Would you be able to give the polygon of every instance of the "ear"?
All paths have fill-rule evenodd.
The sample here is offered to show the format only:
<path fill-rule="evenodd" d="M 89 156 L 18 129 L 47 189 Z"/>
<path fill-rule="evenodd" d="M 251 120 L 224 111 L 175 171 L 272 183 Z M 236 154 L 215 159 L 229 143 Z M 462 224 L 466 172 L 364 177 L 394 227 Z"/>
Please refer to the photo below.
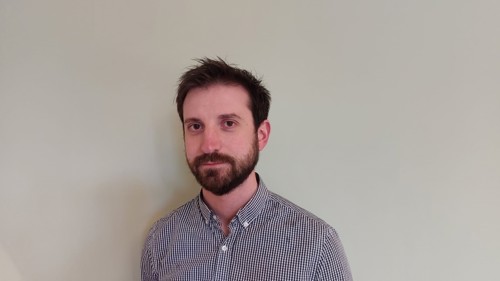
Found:
<path fill-rule="evenodd" d="M 257 130 L 257 136 L 259 151 L 262 151 L 266 145 L 269 139 L 271 128 L 270 123 L 267 119 L 263 121 L 262 121 Z"/>

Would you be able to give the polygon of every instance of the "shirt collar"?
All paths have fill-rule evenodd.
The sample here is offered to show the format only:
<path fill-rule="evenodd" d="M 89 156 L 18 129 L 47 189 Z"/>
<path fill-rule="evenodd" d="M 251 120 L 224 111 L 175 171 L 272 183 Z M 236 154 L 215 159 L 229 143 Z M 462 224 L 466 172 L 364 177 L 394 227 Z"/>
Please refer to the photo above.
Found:
<path fill-rule="evenodd" d="M 257 173 L 256 174 L 258 183 L 258 187 L 256 192 L 247 204 L 242 208 L 237 213 L 235 218 L 245 227 L 251 224 L 255 218 L 259 215 L 264 208 L 267 200 L 269 196 L 269 192 L 263 181 Z M 212 210 L 207 206 L 203 200 L 201 191 L 197 199 L 200 212 L 204 221 L 208 223 L 213 215 Z"/>
<path fill-rule="evenodd" d="M 212 215 L 212 212 L 208 206 L 207 206 L 202 197 L 202 193 L 201 190 L 197 198 L 198 204 L 198 206 L 204 222 L 207 223 L 209 222 Z"/>

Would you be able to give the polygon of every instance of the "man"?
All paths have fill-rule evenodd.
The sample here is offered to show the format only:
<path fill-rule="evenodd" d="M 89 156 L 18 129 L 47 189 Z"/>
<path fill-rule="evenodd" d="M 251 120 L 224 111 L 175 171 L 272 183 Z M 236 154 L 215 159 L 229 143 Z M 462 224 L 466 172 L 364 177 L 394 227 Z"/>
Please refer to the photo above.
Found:
<path fill-rule="evenodd" d="M 352 280 L 350 269 L 340 241 L 334 229 L 323 221 L 285 199 L 269 191 L 260 177 L 254 170 L 258 160 L 259 152 L 267 145 L 271 127 L 267 119 L 270 105 L 270 94 L 260 81 L 247 71 L 228 64 L 222 60 L 202 59 L 197 66 L 190 69 L 181 77 L 176 100 L 178 112 L 183 125 L 185 152 L 188 165 L 201 187 L 201 194 L 154 224 L 146 240 L 141 263 L 142 281 L 173 280 L 326 280 Z"/>

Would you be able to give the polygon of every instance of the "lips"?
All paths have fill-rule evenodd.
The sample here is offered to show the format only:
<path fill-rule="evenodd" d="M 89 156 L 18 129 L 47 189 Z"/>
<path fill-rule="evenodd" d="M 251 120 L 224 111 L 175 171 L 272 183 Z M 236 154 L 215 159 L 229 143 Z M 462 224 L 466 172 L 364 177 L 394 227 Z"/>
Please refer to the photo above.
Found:
<path fill-rule="evenodd" d="M 215 162 L 210 161 L 202 163 L 201 162 L 200 166 L 213 167 L 225 164 L 229 164 L 226 162 Z"/>

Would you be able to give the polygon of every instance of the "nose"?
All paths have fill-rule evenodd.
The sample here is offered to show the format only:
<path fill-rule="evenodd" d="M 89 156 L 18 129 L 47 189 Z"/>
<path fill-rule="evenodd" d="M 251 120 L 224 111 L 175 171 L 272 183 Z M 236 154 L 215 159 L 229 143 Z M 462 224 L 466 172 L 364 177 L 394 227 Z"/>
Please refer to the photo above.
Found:
<path fill-rule="evenodd" d="M 201 149 L 203 153 L 211 153 L 219 151 L 221 147 L 221 141 L 219 132 L 213 129 L 206 128 L 204 132 L 203 131 L 203 136 L 202 140 Z"/>

